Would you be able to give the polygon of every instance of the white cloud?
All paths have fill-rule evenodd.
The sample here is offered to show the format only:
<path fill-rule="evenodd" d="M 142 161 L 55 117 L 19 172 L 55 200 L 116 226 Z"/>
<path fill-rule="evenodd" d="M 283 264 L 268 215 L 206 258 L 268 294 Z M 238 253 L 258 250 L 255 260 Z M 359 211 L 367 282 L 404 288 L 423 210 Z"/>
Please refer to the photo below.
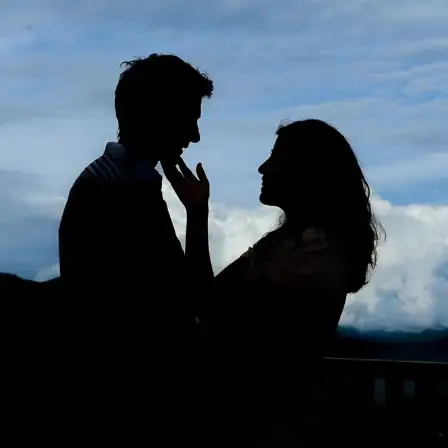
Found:
<path fill-rule="evenodd" d="M 33 280 L 40 282 L 41 282 L 55 278 L 59 276 L 59 263 L 55 263 L 50 266 L 39 270 L 35 276 Z"/>

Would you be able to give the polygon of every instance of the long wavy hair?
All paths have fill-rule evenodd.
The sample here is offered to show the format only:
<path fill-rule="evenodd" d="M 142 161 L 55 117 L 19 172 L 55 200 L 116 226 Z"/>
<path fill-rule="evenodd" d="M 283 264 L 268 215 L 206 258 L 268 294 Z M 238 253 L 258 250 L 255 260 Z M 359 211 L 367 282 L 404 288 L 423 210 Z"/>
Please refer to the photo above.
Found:
<path fill-rule="evenodd" d="M 266 235 L 267 239 L 276 235 L 297 234 L 297 230 L 303 228 L 303 223 L 314 225 L 324 231 L 330 243 L 338 249 L 350 267 L 351 274 L 347 292 L 352 293 L 359 291 L 368 281 L 377 261 L 377 245 L 381 236 L 385 236 L 384 228 L 374 215 L 370 201 L 371 191 L 357 158 L 348 140 L 334 127 L 320 120 L 310 119 L 280 125 L 275 134 L 286 143 L 288 164 L 296 169 L 288 186 L 290 202 L 297 198 L 297 212 L 283 215 L 278 229 Z M 304 208 L 301 200 L 305 193 L 308 203 L 315 204 L 310 208 Z M 304 213 L 314 215 L 304 217 Z"/>

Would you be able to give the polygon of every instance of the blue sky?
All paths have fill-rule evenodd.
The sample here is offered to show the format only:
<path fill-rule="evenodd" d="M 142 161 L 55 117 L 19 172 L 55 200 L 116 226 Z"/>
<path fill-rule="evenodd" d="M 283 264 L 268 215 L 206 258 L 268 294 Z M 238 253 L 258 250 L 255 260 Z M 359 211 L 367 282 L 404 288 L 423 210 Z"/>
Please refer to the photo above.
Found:
<path fill-rule="evenodd" d="M 46 278 L 57 273 L 57 226 L 67 193 L 80 170 L 101 153 L 106 142 L 115 138 L 113 94 L 123 60 L 156 52 L 176 53 L 210 74 L 217 87 L 213 99 L 205 102 L 201 121 L 202 141 L 187 151 L 186 159 L 191 164 L 202 161 L 212 183 L 212 199 L 216 214 L 212 226 L 212 252 L 218 269 L 233 259 L 275 222 L 276 212 L 260 208 L 257 201 L 259 185 L 257 169 L 271 148 L 279 121 L 312 117 L 331 121 L 351 140 L 376 194 L 374 202 L 389 234 L 372 284 L 354 299 L 346 312 L 346 321 L 359 325 L 432 326 L 448 322 L 448 306 L 442 295 L 446 284 L 440 269 L 448 260 L 448 154 L 446 150 L 448 98 L 448 10 L 443 0 L 310 0 L 275 2 L 263 0 L 234 0 L 182 2 L 106 1 L 11 1 L 4 2 L 0 19 L 0 147 L 0 210 L 0 271 L 15 272 L 30 278 Z M 168 202 L 181 237 L 184 221 L 183 211 L 167 189 Z"/>

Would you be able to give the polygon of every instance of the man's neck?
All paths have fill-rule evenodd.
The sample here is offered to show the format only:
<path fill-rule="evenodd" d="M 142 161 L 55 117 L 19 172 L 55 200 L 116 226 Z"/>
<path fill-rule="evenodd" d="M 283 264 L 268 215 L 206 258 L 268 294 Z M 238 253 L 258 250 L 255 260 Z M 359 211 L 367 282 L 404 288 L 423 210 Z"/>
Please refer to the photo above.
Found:
<path fill-rule="evenodd" d="M 149 153 L 147 145 L 136 144 L 126 141 L 119 139 L 118 143 L 124 146 L 124 147 L 131 158 L 137 161 L 143 161 L 150 164 L 151 166 L 155 168 L 159 161 L 157 157 L 153 156 Z"/>

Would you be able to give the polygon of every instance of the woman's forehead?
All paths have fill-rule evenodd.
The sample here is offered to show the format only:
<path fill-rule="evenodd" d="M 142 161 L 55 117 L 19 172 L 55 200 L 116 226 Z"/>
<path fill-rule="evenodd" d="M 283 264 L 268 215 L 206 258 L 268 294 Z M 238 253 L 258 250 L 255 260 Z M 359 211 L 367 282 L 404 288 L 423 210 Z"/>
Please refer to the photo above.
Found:
<path fill-rule="evenodd" d="M 272 151 L 276 153 L 283 153 L 283 154 L 290 149 L 290 147 L 291 143 L 289 139 L 284 136 L 278 136 L 274 144 Z"/>

